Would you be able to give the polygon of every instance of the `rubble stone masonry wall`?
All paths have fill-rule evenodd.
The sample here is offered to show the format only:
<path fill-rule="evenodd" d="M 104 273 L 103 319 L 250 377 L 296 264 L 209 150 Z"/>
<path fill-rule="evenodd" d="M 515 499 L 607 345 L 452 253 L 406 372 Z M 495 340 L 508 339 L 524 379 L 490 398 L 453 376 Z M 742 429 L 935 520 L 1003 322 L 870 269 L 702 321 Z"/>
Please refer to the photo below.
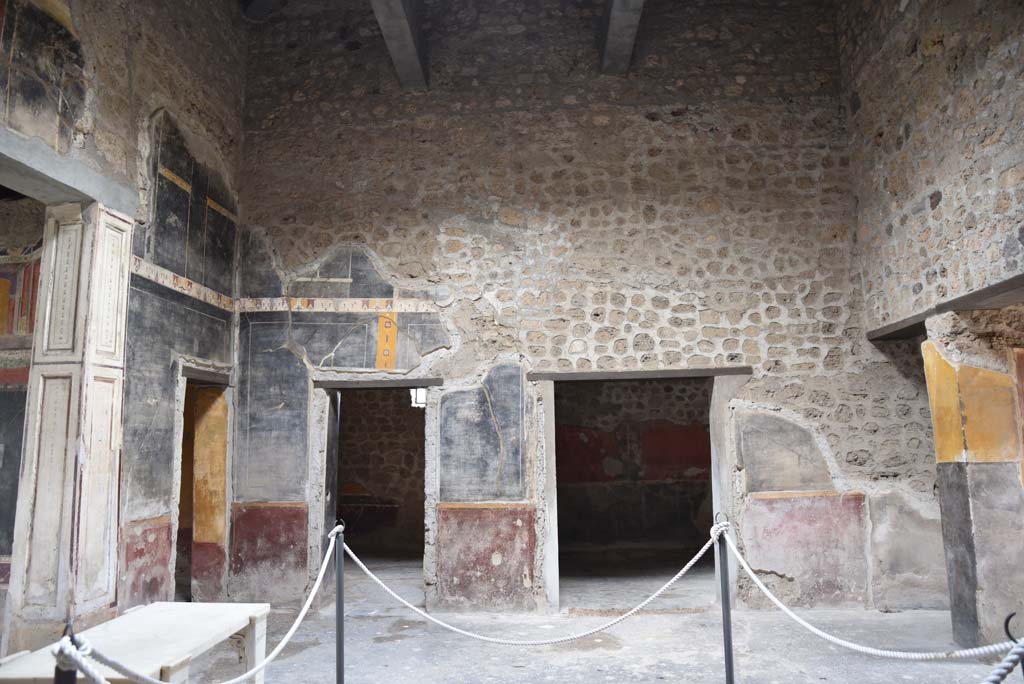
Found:
<path fill-rule="evenodd" d="M 876 2 L 837 2 L 842 73 L 842 104 L 848 112 L 852 186 L 857 208 L 855 250 L 866 303 L 866 323 L 870 329 L 923 313 L 935 305 L 1024 272 L 1021 229 L 1024 217 L 1024 73 L 1024 7 L 1012 0 L 991 2 L 952 0 L 884 0 Z"/>
<path fill-rule="evenodd" d="M 931 431 L 920 353 L 916 343 L 867 343 L 860 273 L 849 255 L 856 217 L 833 4 L 650 0 L 645 6 L 632 70 L 624 79 L 597 75 L 594 42 L 603 2 L 425 3 L 431 86 L 427 91 L 400 91 L 369 5 L 326 2 L 292 4 L 251 30 L 246 99 L 243 221 L 250 236 L 266 244 L 275 273 L 287 282 L 337 245 L 364 244 L 386 278 L 403 287 L 431 293 L 454 343 L 415 370 L 445 378 L 446 390 L 477 383 L 494 364 L 515 361 L 525 370 L 626 370 L 752 366 L 753 375 L 729 406 L 730 449 L 776 430 L 798 430 L 819 480 L 760 477 L 758 496 L 774 498 L 749 514 L 782 521 L 794 508 L 824 510 L 870 542 L 870 561 L 855 542 L 826 567 L 785 567 L 779 576 L 793 599 L 805 602 L 891 605 L 888 590 L 909 582 L 925 587 L 915 604 L 942 602 L 946 586 L 940 563 L 892 566 L 901 534 L 930 549 L 940 544 Z M 526 502 L 543 509 L 537 388 L 529 382 L 524 395 Z M 515 542 L 537 556 L 520 590 L 540 601 L 543 543 Z M 790 534 L 795 551 L 813 556 L 814 521 L 831 519 L 818 511 L 808 527 Z M 738 491 L 736 518 L 749 515 L 745 466 L 725 485 Z M 470 525 L 467 509 L 451 508 L 439 518 Z M 836 584 L 821 588 L 812 576 L 837 572 Z M 889 521 L 868 531 L 874 514 Z M 447 465 L 441 452 L 442 499 Z"/>

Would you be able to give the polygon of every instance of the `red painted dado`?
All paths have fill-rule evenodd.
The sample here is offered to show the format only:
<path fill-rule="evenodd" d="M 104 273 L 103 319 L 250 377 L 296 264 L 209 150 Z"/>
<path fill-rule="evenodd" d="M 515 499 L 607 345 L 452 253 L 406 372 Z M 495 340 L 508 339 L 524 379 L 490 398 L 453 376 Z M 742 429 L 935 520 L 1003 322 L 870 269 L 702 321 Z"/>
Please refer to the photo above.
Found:
<path fill-rule="evenodd" d="M 711 460 L 710 434 L 707 427 L 699 424 L 681 425 L 665 420 L 654 420 L 632 425 L 614 432 L 570 425 L 556 425 L 557 480 L 561 484 L 595 483 L 629 479 L 647 481 L 686 480 L 702 481 L 709 479 Z"/>
<path fill-rule="evenodd" d="M 590 428 L 567 425 L 556 425 L 557 478 L 560 483 L 604 482 L 614 480 L 616 476 L 606 471 L 605 464 L 606 459 L 616 459 L 618 452 L 617 438 L 614 433 Z"/>
<path fill-rule="evenodd" d="M 23 368 L 4 368 L 0 369 L 0 385 L 27 385 L 29 376 L 29 367 Z"/>
<path fill-rule="evenodd" d="M 231 570 L 232 574 L 249 573 L 267 573 L 270 577 L 298 569 L 304 570 L 307 562 L 307 509 L 304 503 L 246 503 L 233 505 L 230 548 Z"/>
<path fill-rule="evenodd" d="M 682 425 L 662 420 L 656 420 L 642 424 L 640 441 L 642 474 L 641 480 L 705 480 L 709 478 L 711 462 L 711 443 L 708 428 L 700 424 Z"/>
<path fill-rule="evenodd" d="M 122 545 L 120 562 L 122 582 L 120 594 L 122 609 L 161 600 L 173 599 L 174 582 L 171 572 L 172 563 L 171 524 L 169 517 L 151 519 L 129 522 L 122 527 L 121 538 Z"/>
<path fill-rule="evenodd" d="M 531 609 L 535 607 L 533 566 L 536 544 L 534 524 L 534 507 L 529 505 L 443 505 L 438 508 L 437 554 L 438 600 L 443 607 L 466 609 Z"/>
<path fill-rule="evenodd" d="M 193 542 L 191 562 L 193 599 L 200 601 L 212 601 L 224 599 L 225 589 L 224 585 L 227 566 L 227 555 L 226 550 L 222 545 L 214 543 Z"/>

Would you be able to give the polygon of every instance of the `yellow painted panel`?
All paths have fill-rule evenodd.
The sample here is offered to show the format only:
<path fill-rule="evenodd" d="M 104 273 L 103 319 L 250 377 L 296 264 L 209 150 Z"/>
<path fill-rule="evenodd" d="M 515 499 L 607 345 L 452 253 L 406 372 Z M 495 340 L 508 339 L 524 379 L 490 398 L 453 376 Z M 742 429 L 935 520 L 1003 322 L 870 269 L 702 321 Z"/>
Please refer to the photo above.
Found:
<path fill-rule="evenodd" d="M 1018 413 L 1018 420 L 1024 428 L 1024 401 L 1024 349 L 1017 348 L 1013 350 L 1013 355 L 1016 375 L 1017 387 Z M 1024 451 L 1022 449 L 1020 475 L 1022 486 L 1024 486 Z M 1023 430 L 1019 430 L 1017 434 L 1022 434 Z"/>
<path fill-rule="evenodd" d="M 929 399 L 932 417 L 937 462 L 963 461 L 964 441 L 961 417 L 959 391 L 956 369 L 944 359 L 941 353 L 931 341 L 926 341 L 922 347 Z"/>
<path fill-rule="evenodd" d="M 1012 377 L 1008 374 L 962 365 L 959 374 L 960 388 L 963 410 L 968 462 L 1016 462 L 1020 459 L 1016 401 L 1016 386 Z"/>
<path fill-rule="evenodd" d="M 227 463 L 228 411 L 224 389 L 214 387 L 198 389 L 196 396 L 194 459 L 194 515 L 193 542 L 222 544 L 226 543 L 227 487 L 226 467 Z"/>
<path fill-rule="evenodd" d="M 387 312 L 379 314 L 378 321 L 378 335 L 376 365 L 377 369 L 393 370 L 396 366 L 397 332 L 397 312 Z"/>
<path fill-rule="evenodd" d="M 191 529 L 193 524 L 193 503 L 195 414 L 196 388 L 190 384 L 186 384 L 186 390 L 185 403 L 183 411 L 183 426 L 181 464 L 181 475 L 179 493 L 179 501 L 178 524 L 180 529 Z"/>

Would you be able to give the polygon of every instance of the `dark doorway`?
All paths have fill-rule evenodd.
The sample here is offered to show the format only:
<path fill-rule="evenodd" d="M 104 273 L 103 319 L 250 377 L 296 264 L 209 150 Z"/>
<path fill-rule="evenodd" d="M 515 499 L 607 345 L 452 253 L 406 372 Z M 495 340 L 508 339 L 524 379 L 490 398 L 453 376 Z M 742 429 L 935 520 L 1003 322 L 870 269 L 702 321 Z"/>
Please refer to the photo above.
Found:
<path fill-rule="evenodd" d="M 615 609 L 630 607 L 680 569 L 705 542 L 712 523 L 710 413 L 712 378 L 674 378 L 670 379 L 570 381 L 555 383 L 556 463 L 561 604 L 570 608 Z M 667 595 L 662 605 L 689 609 L 715 602 L 713 561 L 709 554 L 706 561 Z"/>
<path fill-rule="evenodd" d="M 421 560 L 424 546 L 425 463 L 425 389 L 393 388 L 341 389 L 337 471 L 339 516 L 346 524 L 345 538 L 350 547 L 360 555 Z"/>
<path fill-rule="evenodd" d="M 46 207 L 41 203 L 0 185 L 0 615 L 3 611 L 11 564 L 16 510 L 23 446 L 23 436 L 40 279 L 40 270 Z"/>

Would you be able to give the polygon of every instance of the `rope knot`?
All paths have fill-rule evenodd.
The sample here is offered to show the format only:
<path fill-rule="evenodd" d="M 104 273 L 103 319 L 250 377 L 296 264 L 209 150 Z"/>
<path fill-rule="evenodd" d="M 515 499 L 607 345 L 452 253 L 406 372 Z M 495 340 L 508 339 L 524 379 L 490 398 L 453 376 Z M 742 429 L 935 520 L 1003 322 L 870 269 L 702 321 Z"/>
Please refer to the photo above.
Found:
<path fill-rule="evenodd" d="M 70 636 L 64 636 L 60 640 L 53 648 L 52 652 L 59 668 L 65 671 L 73 671 L 78 670 L 83 658 L 89 656 L 92 652 L 91 644 L 86 640 L 77 636 L 77 642 L 72 640 Z"/>
<path fill-rule="evenodd" d="M 727 532 L 731 527 L 730 521 L 726 520 L 714 524 L 710 529 L 710 536 L 716 540 L 723 534 Z"/>
<path fill-rule="evenodd" d="M 344 522 L 339 522 L 328 534 L 329 538 L 333 539 L 340 534 L 344 532 L 345 528 Z"/>

